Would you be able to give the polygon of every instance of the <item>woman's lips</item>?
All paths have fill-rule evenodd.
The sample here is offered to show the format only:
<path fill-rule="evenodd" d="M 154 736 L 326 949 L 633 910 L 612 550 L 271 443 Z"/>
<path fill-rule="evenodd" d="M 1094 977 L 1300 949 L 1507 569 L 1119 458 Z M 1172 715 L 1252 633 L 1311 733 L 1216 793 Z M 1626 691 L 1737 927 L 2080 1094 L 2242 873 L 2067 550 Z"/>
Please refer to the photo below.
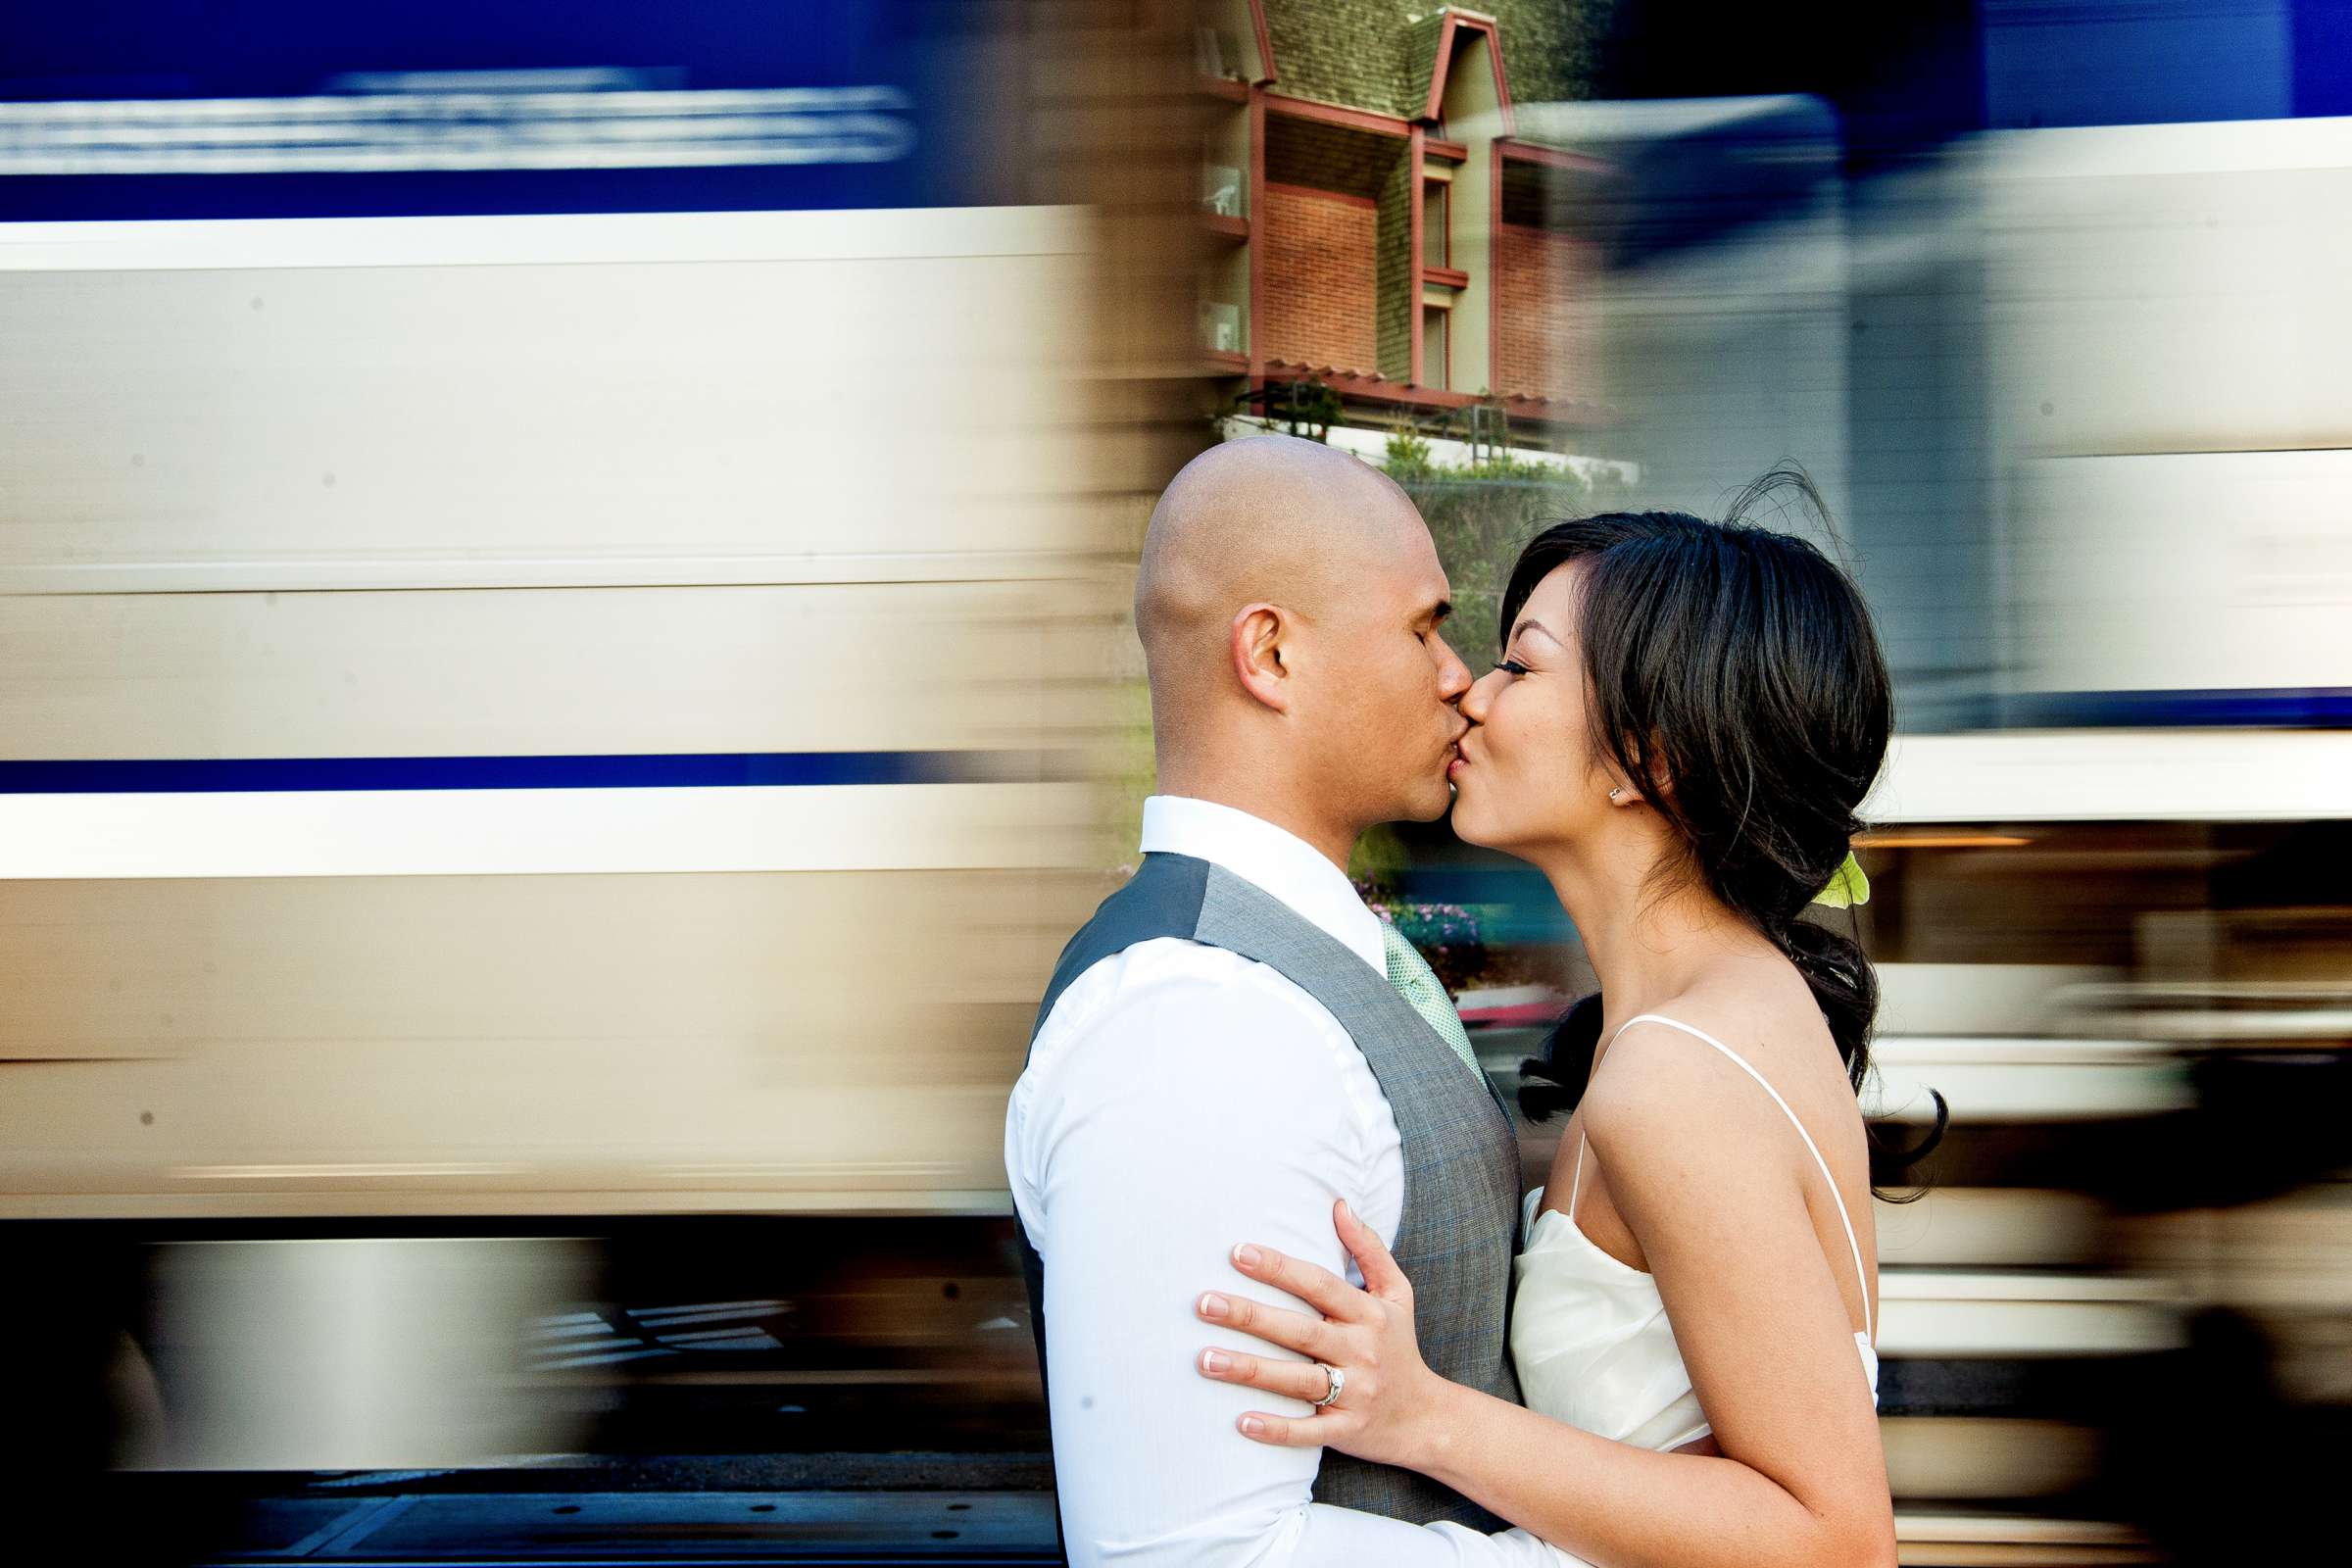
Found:
<path fill-rule="evenodd" d="M 1462 751 L 1458 741 L 1452 749 L 1452 755 L 1447 764 L 1446 775 L 1449 780 L 1459 776 L 1460 772 L 1469 765 L 1469 760 Z"/>

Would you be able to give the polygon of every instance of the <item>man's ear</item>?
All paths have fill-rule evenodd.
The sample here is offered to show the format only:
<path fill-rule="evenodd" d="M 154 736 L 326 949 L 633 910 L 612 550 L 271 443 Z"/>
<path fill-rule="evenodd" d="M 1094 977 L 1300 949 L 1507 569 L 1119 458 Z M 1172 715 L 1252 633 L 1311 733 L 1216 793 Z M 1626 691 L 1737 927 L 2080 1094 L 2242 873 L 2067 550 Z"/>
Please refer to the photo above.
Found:
<path fill-rule="evenodd" d="M 1290 671 L 1284 657 L 1284 645 L 1292 629 L 1286 614 L 1278 606 L 1262 602 L 1250 605 L 1237 612 L 1231 624 L 1229 652 L 1236 675 L 1244 689 L 1254 699 L 1274 711 L 1286 713 L 1291 710 Z"/>

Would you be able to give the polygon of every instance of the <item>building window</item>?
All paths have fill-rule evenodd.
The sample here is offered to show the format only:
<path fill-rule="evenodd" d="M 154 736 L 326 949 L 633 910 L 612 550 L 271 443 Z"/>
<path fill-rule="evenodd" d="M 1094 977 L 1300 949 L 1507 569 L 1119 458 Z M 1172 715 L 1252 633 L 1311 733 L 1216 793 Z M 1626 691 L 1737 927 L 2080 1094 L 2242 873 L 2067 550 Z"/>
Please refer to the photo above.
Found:
<path fill-rule="evenodd" d="M 1448 224 L 1448 186 L 1444 182 L 1426 181 L 1423 192 L 1423 266 L 1450 267 Z"/>
<path fill-rule="evenodd" d="M 1200 25 L 1194 28 L 1195 66 L 1200 75 L 1212 78 L 1244 79 L 1245 72 L 1242 53 L 1232 32 L 1208 25 Z"/>
<path fill-rule="evenodd" d="M 1199 335 L 1201 347 L 1219 353 L 1244 353 L 1241 311 L 1237 305 L 1220 301 L 1204 300 L 1199 303 Z"/>
<path fill-rule="evenodd" d="M 1244 172 L 1236 167 L 1211 163 L 1203 169 L 1202 189 L 1202 204 L 1207 211 L 1218 216 L 1233 218 L 1244 217 L 1243 203 Z"/>
<path fill-rule="evenodd" d="M 1423 385 L 1442 390 L 1450 390 L 1449 310 L 1424 306 L 1423 311 Z"/>

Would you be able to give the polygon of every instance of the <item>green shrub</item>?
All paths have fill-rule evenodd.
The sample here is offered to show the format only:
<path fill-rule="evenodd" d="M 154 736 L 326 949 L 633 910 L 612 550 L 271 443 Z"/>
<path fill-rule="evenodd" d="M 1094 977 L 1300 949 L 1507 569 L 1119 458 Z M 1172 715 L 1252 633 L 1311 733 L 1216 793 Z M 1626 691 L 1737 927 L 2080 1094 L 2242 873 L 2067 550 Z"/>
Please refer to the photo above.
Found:
<path fill-rule="evenodd" d="M 1498 657 L 1495 620 L 1511 567 L 1527 542 L 1547 522 L 1608 510 L 1623 503 L 1623 487 L 1611 481 L 1589 482 L 1570 471 L 1506 456 L 1461 468 L 1434 468 L 1427 464 L 1427 442 L 1392 437 L 1391 456 L 1396 458 L 1399 441 L 1410 442 L 1402 468 L 1393 462 L 1389 470 L 1416 504 L 1430 527 L 1452 589 L 1455 612 L 1447 636 L 1476 675 L 1485 672 Z"/>
<path fill-rule="evenodd" d="M 1405 430 L 1390 434 L 1385 445 L 1384 469 L 1401 484 L 1426 478 L 1436 471 L 1432 462 L 1430 442 Z"/>

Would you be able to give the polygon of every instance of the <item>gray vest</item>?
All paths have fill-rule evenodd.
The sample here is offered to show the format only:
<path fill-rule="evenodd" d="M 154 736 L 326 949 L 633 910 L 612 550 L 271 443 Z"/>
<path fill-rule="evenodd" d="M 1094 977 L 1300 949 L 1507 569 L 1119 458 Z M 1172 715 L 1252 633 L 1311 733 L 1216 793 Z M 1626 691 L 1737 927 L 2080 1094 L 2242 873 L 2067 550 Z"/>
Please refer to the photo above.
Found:
<path fill-rule="evenodd" d="M 1107 899 L 1064 950 L 1039 1008 L 1032 1039 L 1064 990 L 1092 965 L 1145 940 L 1175 937 L 1226 949 L 1277 970 L 1326 1006 L 1361 1051 L 1392 1109 L 1400 1137 L 1404 1170 L 1402 1217 L 1392 1252 L 1413 1288 L 1420 1348 L 1430 1368 L 1449 1380 L 1519 1403 L 1519 1389 L 1507 1352 L 1506 1322 L 1522 1195 L 1515 1131 L 1491 1084 L 1468 1072 L 1449 1045 L 1359 956 L 1261 889 L 1198 858 L 1151 853 L 1129 884 Z M 1416 1473 L 1326 1450 L 1313 1491 L 1314 1499 L 1420 1524 L 1447 1520 L 1490 1532 L 1506 1526 L 1477 1504 Z M 1044 1263 L 1024 1233 L 1021 1244 L 1042 1371 L 1045 1367 Z M 1218 1434 L 1204 1432 L 1180 1441 L 1218 1442 Z"/>

